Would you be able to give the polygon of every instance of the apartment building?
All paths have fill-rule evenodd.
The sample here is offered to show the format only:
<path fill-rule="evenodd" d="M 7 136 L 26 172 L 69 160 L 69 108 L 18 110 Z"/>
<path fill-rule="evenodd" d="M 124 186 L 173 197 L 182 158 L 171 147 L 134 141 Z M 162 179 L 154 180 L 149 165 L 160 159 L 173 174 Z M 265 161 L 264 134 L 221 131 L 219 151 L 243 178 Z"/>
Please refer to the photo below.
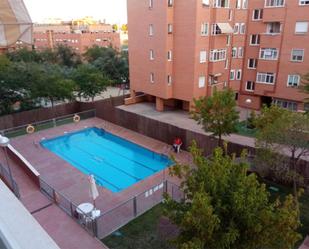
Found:
<path fill-rule="evenodd" d="M 162 111 L 165 105 L 189 109 L 193 99 L 203 96 L 211 96 L 215 88 L 219 90 L 228 87 L 234 90 L 239 106 L 257 110 L 264 104 L 268 105 L 272 103 L 293 110 L 304 110 L 304 95 L 299 88 L 302 75 L 309 72 L 309 0 L 303 0 L 132 0 L 128 0 L 129 53 L 130 65 L 131 98 L 127 100 L 127 104 L 137 102 L 136 93 L 141 92 L 145 93 L 150 101 L 155 101 L 157 110 Z"/>
<path fill-rule="evenodd" d="M 62 24 L 58 25 L 34 25 L 34 45 L 36 49 L 41 50 L 48 48 L 52 49 L 59 45 L 66 45 L 74 49 L 76 52 L 83 53 L 90 47 L 96 45 L 102 47 L 106 47 L 111 46 L 117 49 L 121 49 L 120 35 L 118 32 L 114 32 L 111 25 L 104 24 L 82 25 L 78 26 L 74 25 L 65 25 Z"/>

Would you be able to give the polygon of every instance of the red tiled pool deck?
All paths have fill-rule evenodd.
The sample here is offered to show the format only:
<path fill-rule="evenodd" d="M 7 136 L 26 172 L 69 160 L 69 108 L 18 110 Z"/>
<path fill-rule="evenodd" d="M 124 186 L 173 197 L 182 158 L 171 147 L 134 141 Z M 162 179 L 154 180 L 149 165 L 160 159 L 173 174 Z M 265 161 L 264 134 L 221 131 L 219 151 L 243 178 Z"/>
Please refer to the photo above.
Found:
<path fill-rule="evenodd" d="M 88 181 L 87 176 L 65 161 L 46 149 L 40 146 L 39 142 L 44 138 L 48 139 L 89 127 L 101 127 L 114 134 L 138 144 L 155 152 L 169 155 L 171 152 L 170 146 L 161 142 L 107 122 L 97 118 L 92 118 L 80 122 L 76 124 L 69 124 L 15 138 L 11 140 L 11 145 L 29 161 L 32 165 L 40 174 L 41 178 L 57 191 L 75 204 L 90 202 Z M 51 206 L 33 214 L 33 215 L 62 249 L 88 249 L 105 248 L 102 243 L 92 237 L 55 204 L 51 204 Z M 178 181 L 168 176 L 168 169 L 137 183 L 131 187 L 118 193 L 114 193 L 102 187 L 98 188 L 100 195 L 96 201 L 97 207 L 103 212 L 107 211 L 129 199 L 151 188 L 167 179 L 173 182 Z M 12 162 L 13 168 L 13 173 L 20 188 L 22 202 L 31 213 L 51 203 L 39 190 L 23 172 L 19 167 Z M 183 151 L 175 156 L 177 160 L 183 162 L 191 162 L 189 153 Z"/>

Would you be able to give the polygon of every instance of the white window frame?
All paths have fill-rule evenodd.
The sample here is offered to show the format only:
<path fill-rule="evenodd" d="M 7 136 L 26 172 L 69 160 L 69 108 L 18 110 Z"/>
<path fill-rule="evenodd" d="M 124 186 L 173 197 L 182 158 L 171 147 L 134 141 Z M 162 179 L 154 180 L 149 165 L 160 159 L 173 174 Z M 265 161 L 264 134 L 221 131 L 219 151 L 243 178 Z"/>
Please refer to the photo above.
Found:
<path fill-rule="evenodd" d="M 172 84 L 172 77 L 173 76 L 169 75 L 167 77 L 167 84 L 170 85 Z"/>
<path fill-rule="evenodd" d="M 233 47 L 232 50 L 232 58 L 237 58 L 237 51 L 238 51 L 237 47 Z"/>
<path fill-rule="evenodd" d="M 264 60 L 278 60 L 279 54 L 279 50 L 276 48 L 261 48 L 259 54 L 259 59 Z"/>
<path fill-rule="evenodd" d="M 236 74 L 236 70 L 232 69 L 231 71 L 230 69 L 230 77 L 229 75 L 230 80 L 235 80 Z"/>
<path fill-rule="evenodd" d="M 235 23 L 234 26 L 234 34 L 239 34 L 240 28 L 240 23 Z"/>
<path fill-rule="evenodd" d="M 246 81 L 245 90 L 249 92 L 254 92 L 255 88 L 255 82 L 253 81 Z M 252 87 L 248 87 L 248 86 L 250 82 L 250 86 Z"/>
<path fill-rule="evenodd" d="M 150 49 L 150 53 L 149 56 L 150 60 L 154 60 L 154 50 L 152 49 Z"/>
<path fill-rule="evenodd" d="M 257 67 L 257 62 L 258 62 L 256 58 L 248 58 L 248 63 L 247 68 L 250 69 L 256 69 Z M 254 62 L 254 67 L 250 67 L 250 60 L 253 60 Z"/>
<path fill-rule="evenodd" d="M 210 56 L 209 60 L 212 62 L 215 62 L 222 61 L 226 60 L 226 49 L 215 49 L 210 51 Z"/>
<path fill-rule="evenodd" d="M 258 72 L 256 76 L 256 83 L 257 83 L 265 84 L 274 85 L 276 81 L 276 74 L 274 73 L 270 73 Z M 264 80 L 260 80 L 260 77 L 264 77 L 265 78 Z M 272 77 L 273 81 L 269 81 L 268 79 L 271 79 Z"/>
<path fill-rule="evenodd" d="M 152 9 L 153 7 L 153 0 L 149 0 L 149 9 Z"/>
<path fill-rule="evenodd" d="M 204 22 L 204 23 L 201 24 L 201 36 L 208 36 L 209 32 L 209 23 Z"/>
<path fill-rule="evenodd" d="M 206 77 L 204 75 L 200 75 L 202 76 L 199 76 L 198 83 L 198 87 L 201 88 L 205 87 L 206 83 Z"/>
<path fill-rule="evenodd" d="M 309 22 L 307 21 L 297 21 L 295 25 L 295 34 L 304 34 L 308 33 L 309 26 Z M 302 31 L 297 31 L 297 26 L 301 24 L 305 24 L 305 29 Z"/>
<path fill-rule="evenodd" d="M 168 0 L 168 7 L 173 7 L 173 0 Z"/>
<path fill-rule="evenodd" d="M 263 19 L 263 9 L 254 9 L 252 15 L 252 21 L 259 21 Z M 255 19 L 255 12 L 258 11 L 258 17 L 259 18 Z"/>
<path fill-rule="evenodd" d="M 154 36 L 154 25 L 153 24 L 149 24 L 149 36 Z"/>
<path fill-rule="evenodd" d="M 230 0 L 213 0 L 213 7 L 216 8 L 229 8 L 230 4 Z M 227 3 L 226 6 L 222 6 L 222 1 L 225 1 Z"/>
<path fill-rule="evenodd" d="M 294 62 L 303 62 L 304 60 L 305 51 L 306 50 L 302 49 L 293 48 L 291 52 L 291 61 Z M 293 52 L 296 51 L 302 51 L 302 60 L 294 60 L 293 57 L 294 57 Z"/>
<path fill-rule="evenodd" d="M 259 46 L 260 44 L 260 35 L 258 34 L 251 34 L 250 37 L 250 46 Z M 259 42 L 257 43 L 252 43 L 254 35 L 256 37 L 255 42 Z"/>
<path fill-rule="evenodd" d="M 245 34 L 246 32 L 246 24 L 244 23 L 240 23 L 239 28 L 239 34 Z"/>
<path fill-rule="evenodd" d="M 301 6 L 305 6 L 309 5 L 309 0 L 299 0 L 299 5 Z"/>
<path fill-rule="evenodd" d="M 240 69 L 236 70 L 235 79 L 236 80 L 241 80 L 242 78 L 242 71 L 243 70 Z"/>
<path fill-rule="evenodd" d="M 243 58 L 244 54 L 244 47 L 239 47 L 238 50 L 238 58 Z"/>
<path fill-rule="evenodd" d="M 173 32 L 173 24 L 170 24 L 169 22 L 168 27 L 168 34 L 172 34 Z"/>
<path fill-rule="evenodd" d="M 285 0 L 265 0 L 265 4 L 264 7 L 269 8 L 284 7 L 285 5 Z"/>
<path fill-rule="evenodd" d="M 150 83 L 154 83 L 155 81 L 155 77 L 153 72 L 151 73 L 150 74 Z"/>
<path fill-rule="evenodd" d="M 167 53 L 167 59 L 168 61 L 172 61 L 172 50 L 169 50 Z"/>
<path fill-rule="evenodd" d="M 201 64 L 206 63 L 207 59 L 207 51 L 205 50 L 201 50 L 200 53 L 200 62 Z"/>
<path fill-rule="evenodd" d="M 202 5 L 205 6 L 209 6 L 210 4 L 210 0 L 202 0 Z"/>
<path fill-rule="evenodd" d="M 289 74 L 288 77 L 287 82 L 287 86 L 290 87 L 295 88 L 299 87 L 301 78 L 300 75 L 296 74 Z M 297 79 L 296 80 L 296 81 L 293 80 Z M 292 82 L 291 80 L 292 78 Z"/>

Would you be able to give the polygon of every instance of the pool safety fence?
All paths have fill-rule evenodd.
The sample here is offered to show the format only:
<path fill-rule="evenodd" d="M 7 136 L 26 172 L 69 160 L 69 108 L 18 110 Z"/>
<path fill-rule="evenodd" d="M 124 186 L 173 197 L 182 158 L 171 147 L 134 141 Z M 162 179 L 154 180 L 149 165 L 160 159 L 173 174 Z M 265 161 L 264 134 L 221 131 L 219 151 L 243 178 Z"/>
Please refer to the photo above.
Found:
<path fill-rule="evenodd" d="M 3 165 L 0 162 L 0 178 L 4 181 L 6 185 L 10 188 L 17 198 L 20 198 L 20 194 L 18 185 L 16 181 L 14 179 L 10 174 L 8 168 Z"/>
<path fill-rule="evenodd" d="M 175 184 L 168 181 L 164 181 L 133 197 L 110 210 L 104 213 L 98 218 L 96 222 L 97 228 L 97 234 L 96 234 L 99 239 L 102 239 L 116 231 L 134 219 L 148 211 L 155 206 L 161 203 L 164 199 L 164 193 L 167 193 L 174 201 L 180 201 L 185 197 L 179 186 Z"/>
<path fill-rule="evenodd" d="M 73 123 L 74 121 L 74 117 L 78 116 L 81 120 L 83 120 L 91 118 L 96 117 L 96 109 L 91 109 L 93 110 L 89 110 L 72 114 L 61 116 L 55 118 L 37 122 L 32 122 L 34 123 L 19 126 L 3 130 L 0 131 L 0 135 L 1 134 L 10 138 L 19 136 L 27 134 L 27 128 L 30 125 L 34 127 L 34 132 L 47 129 L 52 128 L 66 124 Z"/>
<path fill-rule="evenodd" d="M 184 194 L 180 188 L 180 187 L 175 184 L 168 181 L 164 181 L 133 197 L 125 201 L 111 209 L 103 213 L 98 217 L 95 218 L 88 214 L 83 213 L 81 210 L 78 210 L 78 206 L 53 188 L 40 177 L 40 191 L 44 194 L 80 225 L 88 232 L 99 239 L 102 239 L 116 231 L 137 217 L 143 214 L 155 206 L 163 202 L 165 192 L 175 201 L 180 201 L 184 198 Z"/>

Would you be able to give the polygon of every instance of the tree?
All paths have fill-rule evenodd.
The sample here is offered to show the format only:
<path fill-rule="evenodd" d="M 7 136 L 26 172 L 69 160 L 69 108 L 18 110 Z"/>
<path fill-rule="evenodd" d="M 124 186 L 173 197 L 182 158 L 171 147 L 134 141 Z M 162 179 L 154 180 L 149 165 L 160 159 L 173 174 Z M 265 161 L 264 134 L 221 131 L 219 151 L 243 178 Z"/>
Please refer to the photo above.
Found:
<path fill-rule="evenodd" d="M 96 96 L 100 94 L 104 91 L 105 91 L 107 86 L 110 82 L 108 78 L 107 77 L 102 75 L 102 74 L 98 69 L 93 66 L 89 64 L 86 64 L 79 66 L 73 74 L 73 78 L 77 85 L 77 89 L 78 95 L 80 99 L 83 97 L 87 99 L 91 98 L 93 102 L 95 97 Z"/>
<path fill-rule="evenodd" d="M 308 95 L 309 95 L 309 73 L 305 74 L 302 78 L 302 85 L 301 90 L 307 94 Z M 309 98 L 307 95 L 307 98 L 305 99 L 308 103 L 309 100 Z"/>
<path fill-rule="evenodd" d="M 64 69 L 57 65 L 45 64 L 43 65 L 37 65 L 38 69 L 40 72 L 39 79 L 32 83 L 31 88 L 32 99 L 39 99 L 41 98 L 49 100 L 53 108 L 55 101 L 59 101 L 70 100 L 74 98 L 75 82 L 65 77 Z"/>
<path fill-rule="evenodd" d="M 61 65 L 69 67 L 75 67 L 81 64 L 82 63 L 80 55 L 78 54 L 74 51 L 69 46 L 63 45 L 58 45 L 55 51 L 57 58 L 58 64 Z"/>
<path fill-rule="evenodd" d="M 280 155 L 284 154 L 279 161 L 281 165 L 280 171 L 282 172 L 284 165 L 285 173 L 285 177 L 292 179 L 294 190 L 294 194 L 297 195 L 297 184 L 299 181 L 299 174 L 297 174 L 297 168 L 302 158 L 303 157 L 309 155 L 309 115 L 290 111 L 276 106 L 263 107 L 261 114 L 257 119 L 256 123 L 258 130 L 256 142 L 256 146 L 265 153 L 272 155 L 277 159 L 278 159 Z M 277 164 L 278 160 L 273 161 Z M 262 161 L 266 159 L 263 157 Z M 286 158 L 289 160 L 284 160 Z"/>
<path fill-rule="evenodd" d="M 295 199 L 291 194 L 284 199 L 272 201 L 265 185 L 259 182 L 255 174 L 248 174 L 248 164 L 241 162 L 236 163 L 233 157 L 224 154 L 222 148 L 217 148 L 211 158 L 207 159 L 202 156 L 202 151 L 197 148 L 194 142 L 190 149 L 194 163 L 194 167 L 187 165 L 178 164 L 171 169 L 171 174 L 180 178 L 182 182 L 182 187 L 186 198 L 179 203 L 166 196 L 165 211 L 168 217 L 179 229 L 179 234 L 175 241 L 176 248 L 181 249 L 258 249 L 262 248 L 273 249 L 291 249 L 302 236 L 295 231 L 300 227 L 299 214 L 299 209 L 295 207 Z"/>
<path fill-rule="evenodd" d="M 197 100 L 194 100 L 196 110 L 193 114 L 193 118 L 198 121 L 198 123 L 203 125 L 204 130 L 207 132 L 212 132 L 214 136 L 219 136 L 218 145 L 221 146 L 222 144 L 222 135 L 228 135 L 236 131 L 236 125 L 240 116 L 236 110 L 236 103 L 234 94 L 232 90 L 228 90 L 218 91 L 216 89 L 212 97 L 203 97 Z"/>
<path fill-rule="evenodd" d="M 128 52 L 119 52 L 111 47 L 105 48 L 96 46 L 92 46 L 94 47 L 89 48 L 84 55 L 87 61 L 93 65 L 102 72 L 102 74 L 108 77 L 111 81 L 111 83 L 118 84 L 129 81 L 129 73 Z"/>

